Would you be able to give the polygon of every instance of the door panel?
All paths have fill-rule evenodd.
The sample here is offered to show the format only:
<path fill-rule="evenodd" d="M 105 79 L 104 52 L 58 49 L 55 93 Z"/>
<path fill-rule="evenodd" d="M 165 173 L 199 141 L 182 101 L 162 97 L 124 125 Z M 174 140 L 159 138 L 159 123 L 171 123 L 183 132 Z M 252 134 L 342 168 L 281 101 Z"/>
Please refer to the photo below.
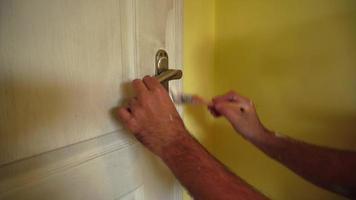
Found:
<path fill-rule="evenodd" d="M 0 199 L 180 199 L 179 187 L 171 173 L 161 162 L 134 140 L 130 134 L 126 132 L 112 115 L 112 109 L 132 93 L 128 89 L 128 81 L 148 74 L 154 75 L 154 60 L 156 51 L 162 48 L 168 50 L 171 66 L 181 67 L 181 17 L 182 1 L 178 0 L 40 0 L 23 1 L 19 0 L 0 0 Z M 171 85 L 180 89 L 180 82 Z"/>
<path fill-rule="evenodd" d="M 111 0 L 99 1 L 93 0 L 89 1 L 85 0 L 68 1 L 56 0 L 51 1 L 41 0 L 22 1 L 18 0 L 1 0 L 0 52 L 1 57 L 0 88 L 0 164 L 41 153 L 111 132 L 119 128 L 110 117 L 110 109 L 117 104 L 119 97 L 119 86 L 126 76 L 123 72 L 123 68 L 121 60 L 121 31 L 125 31 L 120 25 L 120 6 L 119 1 Z"/>

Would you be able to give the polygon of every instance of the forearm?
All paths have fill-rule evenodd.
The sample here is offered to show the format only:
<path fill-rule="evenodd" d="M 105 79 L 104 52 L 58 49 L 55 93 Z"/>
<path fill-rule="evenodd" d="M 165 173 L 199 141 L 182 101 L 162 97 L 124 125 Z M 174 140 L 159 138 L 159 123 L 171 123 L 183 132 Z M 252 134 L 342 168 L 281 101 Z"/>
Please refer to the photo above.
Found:
<path fill-rule="evenodd" d="M 332 149 L 308 144 L 285 137 L 280 137 L 269 131 L 266 130 L 262 133 L 256 134 L 248 139 L 269 156 L 282 163 L 296 173 L 315 184 L 343 195 L 350 197 L 356 197 L 356 173 L 353 172 L 356 168 L 356 153 L 345 151 Z"/>
<path fill-rule="evenodd" d="M 183 133 L 181 138 L 177 139 L 175 142 L 165 149 L 164 153 L 161 157 L 163 160 L 173 172 L 180 181 L 188 190 L 195 199 L 211 200 L 222 199 L 226 200 L 247 199 L 255 200 L 266 199 L 263 195 L 256 191 L 249 185 L 226 169 L 222 164 L 215 159 L 193 138 L 187 133 Z"/>

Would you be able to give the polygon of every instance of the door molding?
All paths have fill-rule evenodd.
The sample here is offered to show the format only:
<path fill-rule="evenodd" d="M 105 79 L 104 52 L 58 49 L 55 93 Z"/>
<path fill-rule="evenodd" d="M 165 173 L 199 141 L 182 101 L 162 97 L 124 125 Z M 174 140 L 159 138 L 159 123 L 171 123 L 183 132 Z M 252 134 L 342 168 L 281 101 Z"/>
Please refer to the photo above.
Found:
<path fill-rule="evenodd" d="M 118 151 L 122 151 L 131 148 L 135 148 L 138 144 L 134 138 L 128 134 L 119 134 L 117 130 L 116 132 L 109 133 L 102 136 L 84 141 L 62 148 L 61 148 L 22 160 L 9 164 L 1 166 L 0 175 L 0 196 L 19 190 L 25 187 L 50 177 L 80 166 L 85 164 L 93 160 Z"/>

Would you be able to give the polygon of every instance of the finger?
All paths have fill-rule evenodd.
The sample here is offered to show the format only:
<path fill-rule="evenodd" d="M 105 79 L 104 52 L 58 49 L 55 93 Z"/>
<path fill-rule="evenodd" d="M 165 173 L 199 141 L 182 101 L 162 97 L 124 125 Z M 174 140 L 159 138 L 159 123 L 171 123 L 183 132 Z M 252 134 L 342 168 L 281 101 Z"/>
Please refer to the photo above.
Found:
<path fill-rule="evenodd" d="M 214 105 L 214 109 L 222 114 L 223 114 L 230 111 L 234 111 L 236 113 L 240 113 L 245 112 L 246 109 L 244 104 L 240 103 L 225 102 L 221 102 Z"/>
<path fill-rule="evenodd" d="M 124 126 L 130 131 L 134 134 L 138 133 L 139 131 L 139 127 L 137 122 L 133 115 L 130 112 L 128 108 L 122 107 L 118 109 L 118 115 L 120 119 L 123 123 Z"/>
<path fill-rule="evenodd" d="M 143 81 L 146 86 L 149 90 L 155 90 L 163 88 L 163 87 L 157 79 L 153 77 L 147 76 L 146 75 L 143 79 Z"/>
<path fill-rule="evenodd" d="M 229 92 L 223 95 L 215 97 L 214 99 L 213 97 L 213 102 L 216 103 L 226 101 L 233 102 L 237 102 L 239 98 L 239 96 L 236 92 L 232 91 Z"/>
<path fill-rule="evenodd" d="M 220 117 L 221 115 L 214 107 L 214 105 L 208 105 L 208 108 L 211 114 L 215 117 Z"/>
<path fill-rule="evenodd" d="M 133 116 L 134 115 L 135 117 L 135 113 L 136 115 L 138 108 L 139 110 L 139 104 L 137 99 L 135 98 L 133 98 L 129 101 L 128 106 Z"/>
<path fill-rule="evenodd" d="M 119 119 L 125 123 L 129 121 L 130 121 L 133 116 L 132 115 L 129 111 L 128 108 L 124 107 L 120 107 L 117 112 L 118 113 L 118 117 L 121 118 Z"/>
<path fill-rule="evenodd" d="M 148 93 L 148 90 L 146 86 L 145 85 L 142 80 L 138 79 L 136 79 L 132 81 L 132 85 L 138 97 L 140 97 L 146 93 L 147 91 Z"/>
<path fill-rule="evenodd" d="M 241 112 L 241 106 L 235 103 L 218 103 L 220 104 L 216 104 L 214 108 L 216 109 L 216 111 L 230 120 L 234 121 L 235 120 L 237 119 Z"/>

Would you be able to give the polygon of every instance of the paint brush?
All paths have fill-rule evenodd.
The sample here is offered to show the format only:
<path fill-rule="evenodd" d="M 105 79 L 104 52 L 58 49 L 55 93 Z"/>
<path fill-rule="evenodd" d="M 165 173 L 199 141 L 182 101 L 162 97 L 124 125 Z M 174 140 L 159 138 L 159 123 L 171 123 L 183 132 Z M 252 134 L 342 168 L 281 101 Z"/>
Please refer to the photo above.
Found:
<path fill-rule="evenodd" d="M 189 94 L 179 93 L 174 90 L 170 90 L 170 96 L 175 104 L 180 105 L 198 105 L 207 106 L 211 114 L 215 117 L 219 117 L 222 115 L 212 106 L 212 102 L 209 101 L 197 95 Z"/>
<path fill-rule="evenodd" d="M 174 103 L 180 105 L 184 105 L 188 104 L 193 105 L 203 105 L 208 106 L 210 102 L 203 98 L 197 95 L 189 94 L 179 93 L 173 89 L 170 90 L 170 95 Z"/>

